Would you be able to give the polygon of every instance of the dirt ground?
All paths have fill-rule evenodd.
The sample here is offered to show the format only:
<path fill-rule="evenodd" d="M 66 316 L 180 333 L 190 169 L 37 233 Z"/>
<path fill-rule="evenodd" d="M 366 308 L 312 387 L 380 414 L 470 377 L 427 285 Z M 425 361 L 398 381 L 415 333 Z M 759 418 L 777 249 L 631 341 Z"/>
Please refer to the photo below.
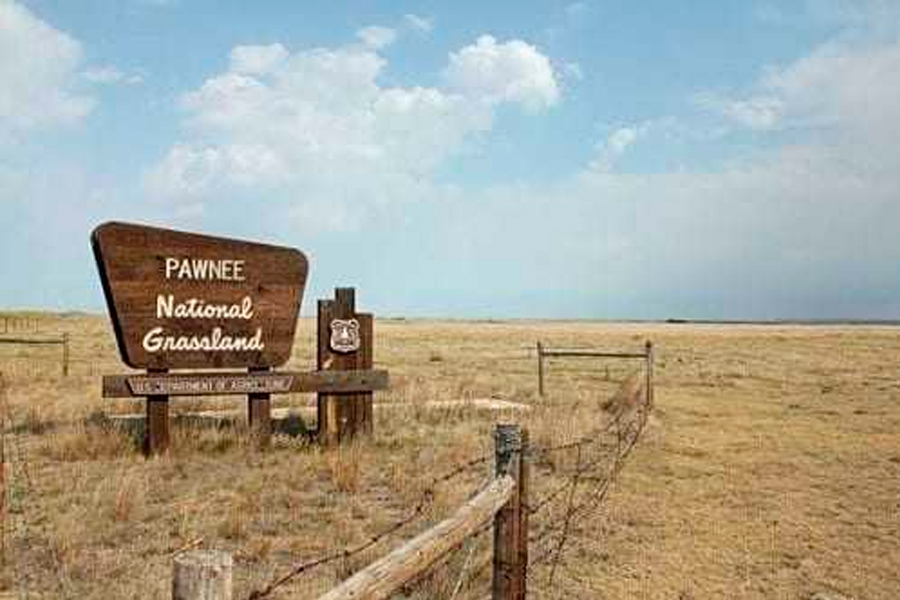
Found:
<path fill-rule="evenodd" d="M 601 506 L 572 530 L 556 568 L 535 567 L 530 582 L 533 597 L 630 599 L 807 598 L 820 591 L 851 598 L 895 600 L 900 588 L 900 328 L 870 326 L 772 326 L 513 321 L 463 322 L 377 319 L 375 366 L 391 370 L 391 391 L 376 394 L 376 402 L 406 404 L 402 409 L 377 411 L 375 439 L 338 450 L 323 450 L 302 438 L 278 436 L 270 452 L 254 452 L 243 427 L 219 429 L 178 427 L 169 456 L 145 461 L 132 434 L 109 427 L 102 415 L 142 411 L 141 403 L 100 399 L 100 374 L 123 373 L 106 317 L 81 315 L 33 315 L 38 324 L 31 337 L 69 332 L 72 342 L 70 375 L 61 377 L 60 348 L 0 345 L 0 368 L 7 384 L 4 438 L 6 491 L 2 586 L 28 598 L 167 598 L 173 553 L 189 544 L 234 552 L 236 598 L 242 598 L 300 561 L 361 542 L 407 514 L 433 475 L 492 452 L 491 430 L 496 421 L 519 421 L 528 427 L 535 445 L 549 445 L 590 433 L 600 418 L 599 406 L 640 363 L 585 359 L 553 360 L 548 366 L 547 397 L 537 398 L 533 343 L 640 351 L 645 339 L 653 340 L 657 354 L 655 408 L 641 439 Z M 361 554 L 311 571 L 274 592 L 273 598 L 312 598 L 454 509 L 491 476 L 486 462 L 438 488 L 422 519 Z M 477 543 L 462 548 L 433 576 L 403 597 L 450 597 L 468 556 L 486 553 L 487 534 Z M 425 401 L 495 398 L 529 404 L 533 410 L 496 412 L 456 406 L 442 410 L 424 409 Z M 302 321 L 289 369 L 313 369 L 314 321 Z M 538 498 L 562 482 L 574 456 L 538 469 L 533 489 Z M 172 399 L 173 414 L 211 408 L 243 408 L 241 400 Z M 485 573 L 476 573 L 456 598 L 485 596 L 488 588 Z M 277 407 L 312 406 L 312 395 L 277 397 Z"/>

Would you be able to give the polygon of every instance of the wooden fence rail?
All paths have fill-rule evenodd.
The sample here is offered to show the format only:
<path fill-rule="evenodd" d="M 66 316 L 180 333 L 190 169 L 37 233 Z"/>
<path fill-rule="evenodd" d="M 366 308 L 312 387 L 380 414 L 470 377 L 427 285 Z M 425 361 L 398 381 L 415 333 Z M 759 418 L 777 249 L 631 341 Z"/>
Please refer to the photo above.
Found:
<path fill-rule="evenodd" d="M 536 342 L 537 358 L 538 392 L 540 396 L 545 396 L 545 360 L 549 358 L 577 357 L 622 359 L 641 359 L 645 361 L 647 378 L 647 390 L 652 390 L 653 354 L 653 346 L 651 341 L 647 340 L 643 352 L 606 351 L 584 348 L 554 349 L 548 348 L 540 341 Z"/>
<path fill-rule="evenodd" d="M 363 598 L 377 600 L 388 598 L 405 584 L 414 579 L 440 559 L 474 534 L 515 496 L 516 481 L 508 475 L 496 479 L 476 496 L 465 504 L 451 516 L 360 571 L 329 592 L 319 597 L 319 600 L 346 600 Z"/>
<path fill-rule="evenodd" d="M 27 345 L 60 345 L 62 350 L 61 359 L 62 376 L 68 376 L 70 358 L 69 333 L 64 333 L 56 337 L 42 337 L 38 338 L 22 337 L 10 337 L 8 336 L 0 337 L 0 344 Z"/>

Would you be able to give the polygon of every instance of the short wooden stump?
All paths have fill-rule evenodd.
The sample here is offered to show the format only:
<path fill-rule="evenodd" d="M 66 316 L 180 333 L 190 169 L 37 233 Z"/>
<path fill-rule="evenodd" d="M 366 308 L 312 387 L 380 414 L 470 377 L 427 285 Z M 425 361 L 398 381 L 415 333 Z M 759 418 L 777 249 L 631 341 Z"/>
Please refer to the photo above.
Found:
<path fill-rule="evenodd" d="M 233 561 L 231 556 L 228 552 L 209 550 L 195 550 L 185 552 L 175 557 L 173 564 L 173 575 L 172 594 L 173 600 L 232 600 L 233 593 L 232 586 L 232 573 Z"/>

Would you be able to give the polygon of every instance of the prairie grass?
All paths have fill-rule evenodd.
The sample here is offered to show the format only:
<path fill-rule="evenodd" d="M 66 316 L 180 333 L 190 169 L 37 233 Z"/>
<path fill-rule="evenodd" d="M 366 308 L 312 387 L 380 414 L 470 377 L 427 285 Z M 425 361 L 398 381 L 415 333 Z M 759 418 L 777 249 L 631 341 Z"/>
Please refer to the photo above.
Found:
<path fill-rule="evenodd" d="M 376 436 L 338 449 L 320 449 L 304 437 L 276 436 L 270 451 L 256 452 L 243 420 L 221 428 L 202 428 L 187 422 L 173 426 L 172 451 L 165 457 L 146 460 L 140 453 L 140 432 L 113 427 L 101 415 L 141 413 L 141 403 L 100 399 L 100 374 L 124 373 L 106 318 L 91 316 L 36 315 L 41 334 L 70 333 L 72 343 L 71 375 L 62 379 L 53 351 L 0 346 L 0 368 L 8 382 L 5 438 L 6 460 L 7 552 L 1 584 L 25 597 L 168 598 L 172 553 L 189 544 L 228 550 L 235 555 L 236 597 L 241 598 L 298 562 L 360 543 L 404 518 L 425 492 L 431 477 L 482 455 L 489 460 L 436 489 L 423 517 L 361 554 L 310 572 L 277 592 L 272 598 L 313 597 L 456 508 L 490 476 L 493 424 L 501 420 L 527 425 L 534 446 L 560 445 L 593 432 L 605 401 L 640 364 L 582 359 L 548 361 L 546 398 L 536 396 L 534 341 L 555 347 L 588 346 L 639 351 L 645 338 L 653 339 L 658 354 L 656 408 L 643 438 L 601 510 L 578 523 L 550 586 L 547 569 L 535 569 L 531 586 L 534 598 L 805 598 L 817 591 L 837 591 L 854 598 L 892 600 L 900 596 L 900 425 L 899 330 L 886 327 L 700 326 L 577 322 L 451 322 L 377 320 L 375 365 L 391 370 L 392 389 L 376 395 L 376 402 L 403 406 L 376 411 Z M 485 595 L 488 535 L 454 553 L 404 594 L 409 598 L 449 598 L 467 558 L 476 583 L 459 591 L 458 599 Z M 541 458 L 532 493 L 538 498 L 555 488 L 575 466 L 574 454 Z M 530 411 L 491 412 L 464 407 L 428 408 L 426 402 L 482 398 L 511 400 L 529 405 Z M 314 321 L 301 322 L 289 369 L 313 369 Z M 244 408 L 242 398 L 172 399 L 171 413 Z M 310 426 L 311 395 L 276 397 L 275 407 L 293 407 Z"/>

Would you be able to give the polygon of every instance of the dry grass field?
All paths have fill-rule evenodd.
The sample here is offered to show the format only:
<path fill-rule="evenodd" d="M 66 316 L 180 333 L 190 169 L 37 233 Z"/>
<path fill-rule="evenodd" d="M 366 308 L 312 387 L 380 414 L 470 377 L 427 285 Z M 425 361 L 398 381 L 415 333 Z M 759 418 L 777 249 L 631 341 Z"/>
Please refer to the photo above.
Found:
<path fill-rule="evenodd" d="M 130 432 L 112 427 L 101 415 L 142 411 L 140 402 L 100 400 L 100 374 L 123 372 L 106 317 L 38 315 L 40 333 L 72 335 L 72 363 L 70 377 L 61 378 L 58 348 L 0 346 L 0 368 L 8 385 L 4 434 L 6 505 L 2 585 L 24 598 L 167 598 L 173 553 L 190 544 L 234 552 L 236 597 L 241 599 L 299 561 L 361 542 L 405 515 L 433 475 L 492 451 L 491 432 L 495 421 L 521 421 L 536 444 L 560 443 L 592 431 L 601 415 L 599 406 L 638 364 L 582 359 L 550 361 L 547 398 L 537 398 L 534 359 L 527 350 L 538 338 L 551 345 L 640 350 L 647 337 L 657 346 L 656 408 L 641 440 L 599 511 L 578 524 L 562 555 L 551 587 L 548 568 L 536 568 L 530 584 L 534 597 L 693 600 L 713 598 L 804 599 L 822 591 L 859 599 L 900 599 L 900 330 L 891 327 L 662 325 L 579 322 L 449 322 L 377 320 L 375 366 L 391 370 L 392 390 L 376 395 L 376 403 L 402 403 L 400 408 L 376 409 L 376 435 L 372 441 L 325 451 L 300 438 L 277 436 L 270 451 L 254 452 L 242 425 L 218 430 L 185 425 L 174 428 L 173 449 L 167 457 L 145 460 Z M 424 519 L 359 555 L 313 570 L 273 593 L 272 598 L 312 598 L 453 509 L 489 477 L 487 464 L 437 488 Z M 406 597 L 448 598 L 468 550 L 466 546 Z M 426 409 L 425 401 L 499 397 L 531 405 L 530 411 L 499 413 L 464 408 Z M 314 322 L 302 321 L 290 368 L 313 369 Z M 208 408 L 243 408 L 242 400 L 172 400 L 173 414 Z M 456 598 L 485 596 L 485 574 L 475 578 Z M 275 407 L 309 407 L 313 396 L 276 397 Z M 558 457 L 541 472 L 566 471 L 574 457 Z M 550 475 L 534 477 L 535 496 L 551 489 Z"/>

